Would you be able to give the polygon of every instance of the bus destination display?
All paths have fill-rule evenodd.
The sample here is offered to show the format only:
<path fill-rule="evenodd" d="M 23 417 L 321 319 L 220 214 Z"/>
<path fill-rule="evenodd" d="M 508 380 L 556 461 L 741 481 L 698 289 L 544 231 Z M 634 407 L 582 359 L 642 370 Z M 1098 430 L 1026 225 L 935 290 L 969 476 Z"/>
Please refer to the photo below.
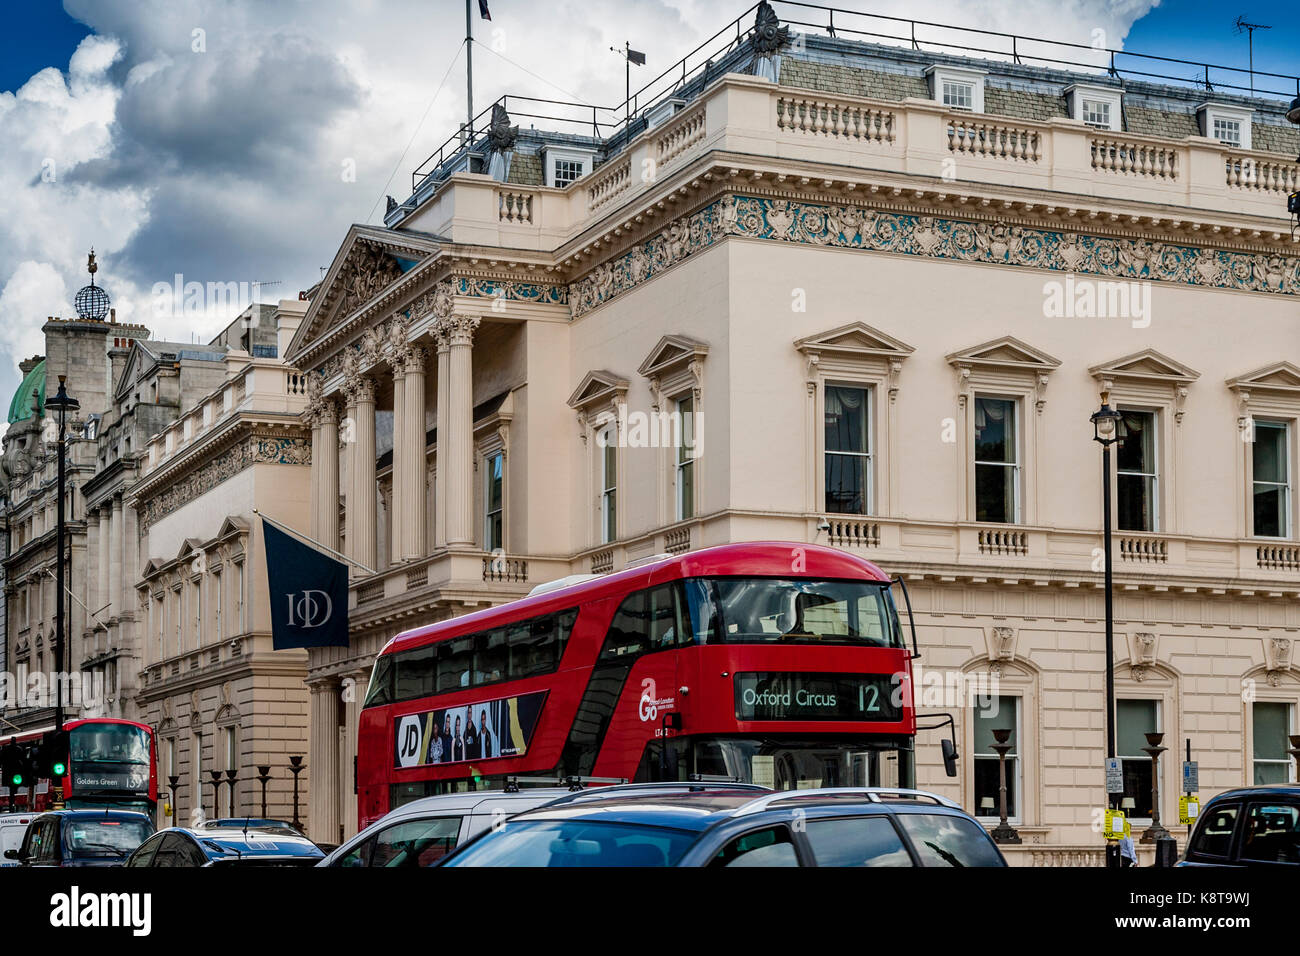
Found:
<path fill-rule="evenodd" d="M 901 710 L 894 696 L 895 686 L 888 674 L 867 675 L 823 673 L 737 673 L 735 677 L 735 711 L 737 720 L 762 721 L 896 721 L 901 719 Z"/>

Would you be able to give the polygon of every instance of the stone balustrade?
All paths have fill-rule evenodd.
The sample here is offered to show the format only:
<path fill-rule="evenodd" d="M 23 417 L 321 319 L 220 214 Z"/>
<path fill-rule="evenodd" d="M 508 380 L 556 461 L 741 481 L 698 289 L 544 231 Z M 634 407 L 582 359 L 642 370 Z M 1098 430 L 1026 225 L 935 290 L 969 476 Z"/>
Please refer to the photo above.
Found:
<path fill-rule="evenodd" d="M 407 227 L 448 236 L 455 241 L 546 251 L 557 249 L 628 208 L 629 216 L 639 196 L 659 192 L 668 178 L 705 154 L 781 157 L 783 162 L 822 163 L 853 172 L 836 174 L 851 179 L 886 173 L 944 183 L 947 197 L 990 187 L 1027 188 L 1096 199 L 1107 205 L 1179 206 L 1196 210 L 1195 216 L 1171 216 L 1168 212 L 1127 210 L 1124 218 L 1177 229 L 1192 225 L 1188 220 L 1217 214 L 1262 216 L 1276 221 L 1276 227 L 1247 230 L 1235 226 L 1230 235 L 1288 237 L 1284 195 L 1300 187 L 1300 164 L 1275 154 L 1231 148 L 1199 135 L 1173 139 L 1098 130 L 1068 117 L 1034 121 L 951 110 L 926 99 L 884 100 L 798 89 L 734 74 L 719 79 L 704 95 L 666 122 L 642 132 L 608 162 L 569 188 L 503 186 L 482 174 L 451 175 L 405 223 Z M 1098 210 L 1066 209 L 1039 200 L 1030 204 L 1046 213 L 1097 216 Z M 654 213 L 672 215 L 673 193 Z M 832 183 L 809 175 L 805 183 Z"/>

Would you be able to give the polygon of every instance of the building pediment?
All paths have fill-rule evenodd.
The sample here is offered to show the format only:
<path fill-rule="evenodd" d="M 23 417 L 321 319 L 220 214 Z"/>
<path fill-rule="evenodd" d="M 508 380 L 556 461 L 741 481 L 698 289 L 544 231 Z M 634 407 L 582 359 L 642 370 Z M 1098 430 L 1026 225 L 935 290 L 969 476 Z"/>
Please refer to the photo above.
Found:
<path fill-rule="evenodd" d="M 859 321 L 820 334 L 796 340 L 795 347 L 806 354 L 823 354 L 838 355 L 848 358 L 873 356 L 886 357 L 905 357 L 915 351 L 913 347 L 879 330 Z"/>
<path fill-rule="evenodd" d="M 229 536 L 242 534 L 248 531 L 250 527 L 249 523 L 243 519 L 237 516 L 227 516 L 223 521 L 219 531 L 216 536 L 217 541 L 223 539 Z"/>
<path fill-rule="evenodd" d="M 1296 394 L 1300 392 L 1300 367 L 1288 361 L 1280 361 L 1226 381 L 1229 387 L 1239 391 L 1272 392 Z"/>
<path fill-rule="evenodd" d="M 379 298 L 409 271 L 436 255 L 443 240 L 430 234 L 354 224 L 341 244 L 323 278 L 287 351 L 287 356 L 292 359 L 331 329 L 346 321 L 349 316 Z"/>
<path fill-rule="evenodd" d="M 628 381 L 607 370 L 594 370 L 588 372 L 568 400 L 568 406 L 581 411 L 621 400 L 625 397 L 629 386 Z"/>
<path fill-rule="evenodd" d="M 683 335 L 664 335 L 637 369 L 640 375 L 650 378 L 659 378 L 692 362 L 701 358 L 708 353 L 709 347 L 706 343 Z"/>
<path fill-rule="evenodd" d="M 1012 336 L 1005 336 L 961 351 L 948 354 L 946 358 L 949 363 L 958 366 L 984 367 L 1017 370 L 1051 371 L 1062 365 L 1060 360 Z"/>
<path fill-rule="evenodd" d="M 1134 380 L 1175 384 L 1188 384 L 1198 379 L 1200 373 L 1153 349 L 1149 348 L 1108 363 L 1091 367 L 1090 374 L 1100 380 Z"/>

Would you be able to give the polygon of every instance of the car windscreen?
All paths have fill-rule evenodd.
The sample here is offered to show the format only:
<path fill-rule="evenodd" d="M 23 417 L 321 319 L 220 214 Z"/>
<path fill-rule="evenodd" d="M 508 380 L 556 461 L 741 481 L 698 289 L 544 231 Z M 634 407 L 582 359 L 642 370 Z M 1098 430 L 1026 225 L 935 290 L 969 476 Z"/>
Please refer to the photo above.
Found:
<path fill-rule="evenodd" d="M 681 830 L 626 824 L 572 820 L 527 820 L 509 822 L 479 839 L 448 859 L 446 866 L 590 867 L 646 867 L 675 865 L 694 841 L 696 834 Z"/>
<path fill-rule="evenodd" d="M 69 819 L 65 824 L 65 847 L 68 855 L 78 858 L 108 857 L 125 858 L 152 834 L 153 830 L 147 820 L 80 819 Z"/>
<path fill-rule="evenodd" d="M 718 619 L 716 632 L 724 643 L 809 643 L 888 647 L 902 646 L 901 632 L 887 587 L 881 582 L 731 577 L 703 580 L 710 591 Z M 687 591 L 689 596 L 698 596 L 696 589 Z"/>
<path fill-rule="evenodd" d="M 967 818 L 949 814 L 915 813 L 898 813 L 897 819 L 910 838 L 925 867 L 1000 867 L 1006 865 L 999 852 L 982 827 Z"/>

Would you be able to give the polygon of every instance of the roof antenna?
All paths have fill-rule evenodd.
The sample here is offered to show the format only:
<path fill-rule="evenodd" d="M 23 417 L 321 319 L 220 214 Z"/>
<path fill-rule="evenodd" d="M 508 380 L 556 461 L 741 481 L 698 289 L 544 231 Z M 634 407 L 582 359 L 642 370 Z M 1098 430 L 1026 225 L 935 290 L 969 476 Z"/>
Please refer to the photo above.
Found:
<path fill-rule="evenodd" d="M 1244 15 L 1240 15 L 1234 23 L 1235 33 L 1239 35 L 1244 32 L 1248 34 L 1250 81 L 1251 96 L 1254 96 L 1253 77 L 1253 32 L 1258 29 L 1272 29 L 1271 25 L 1265 25 L 1246 22 Z"/>

